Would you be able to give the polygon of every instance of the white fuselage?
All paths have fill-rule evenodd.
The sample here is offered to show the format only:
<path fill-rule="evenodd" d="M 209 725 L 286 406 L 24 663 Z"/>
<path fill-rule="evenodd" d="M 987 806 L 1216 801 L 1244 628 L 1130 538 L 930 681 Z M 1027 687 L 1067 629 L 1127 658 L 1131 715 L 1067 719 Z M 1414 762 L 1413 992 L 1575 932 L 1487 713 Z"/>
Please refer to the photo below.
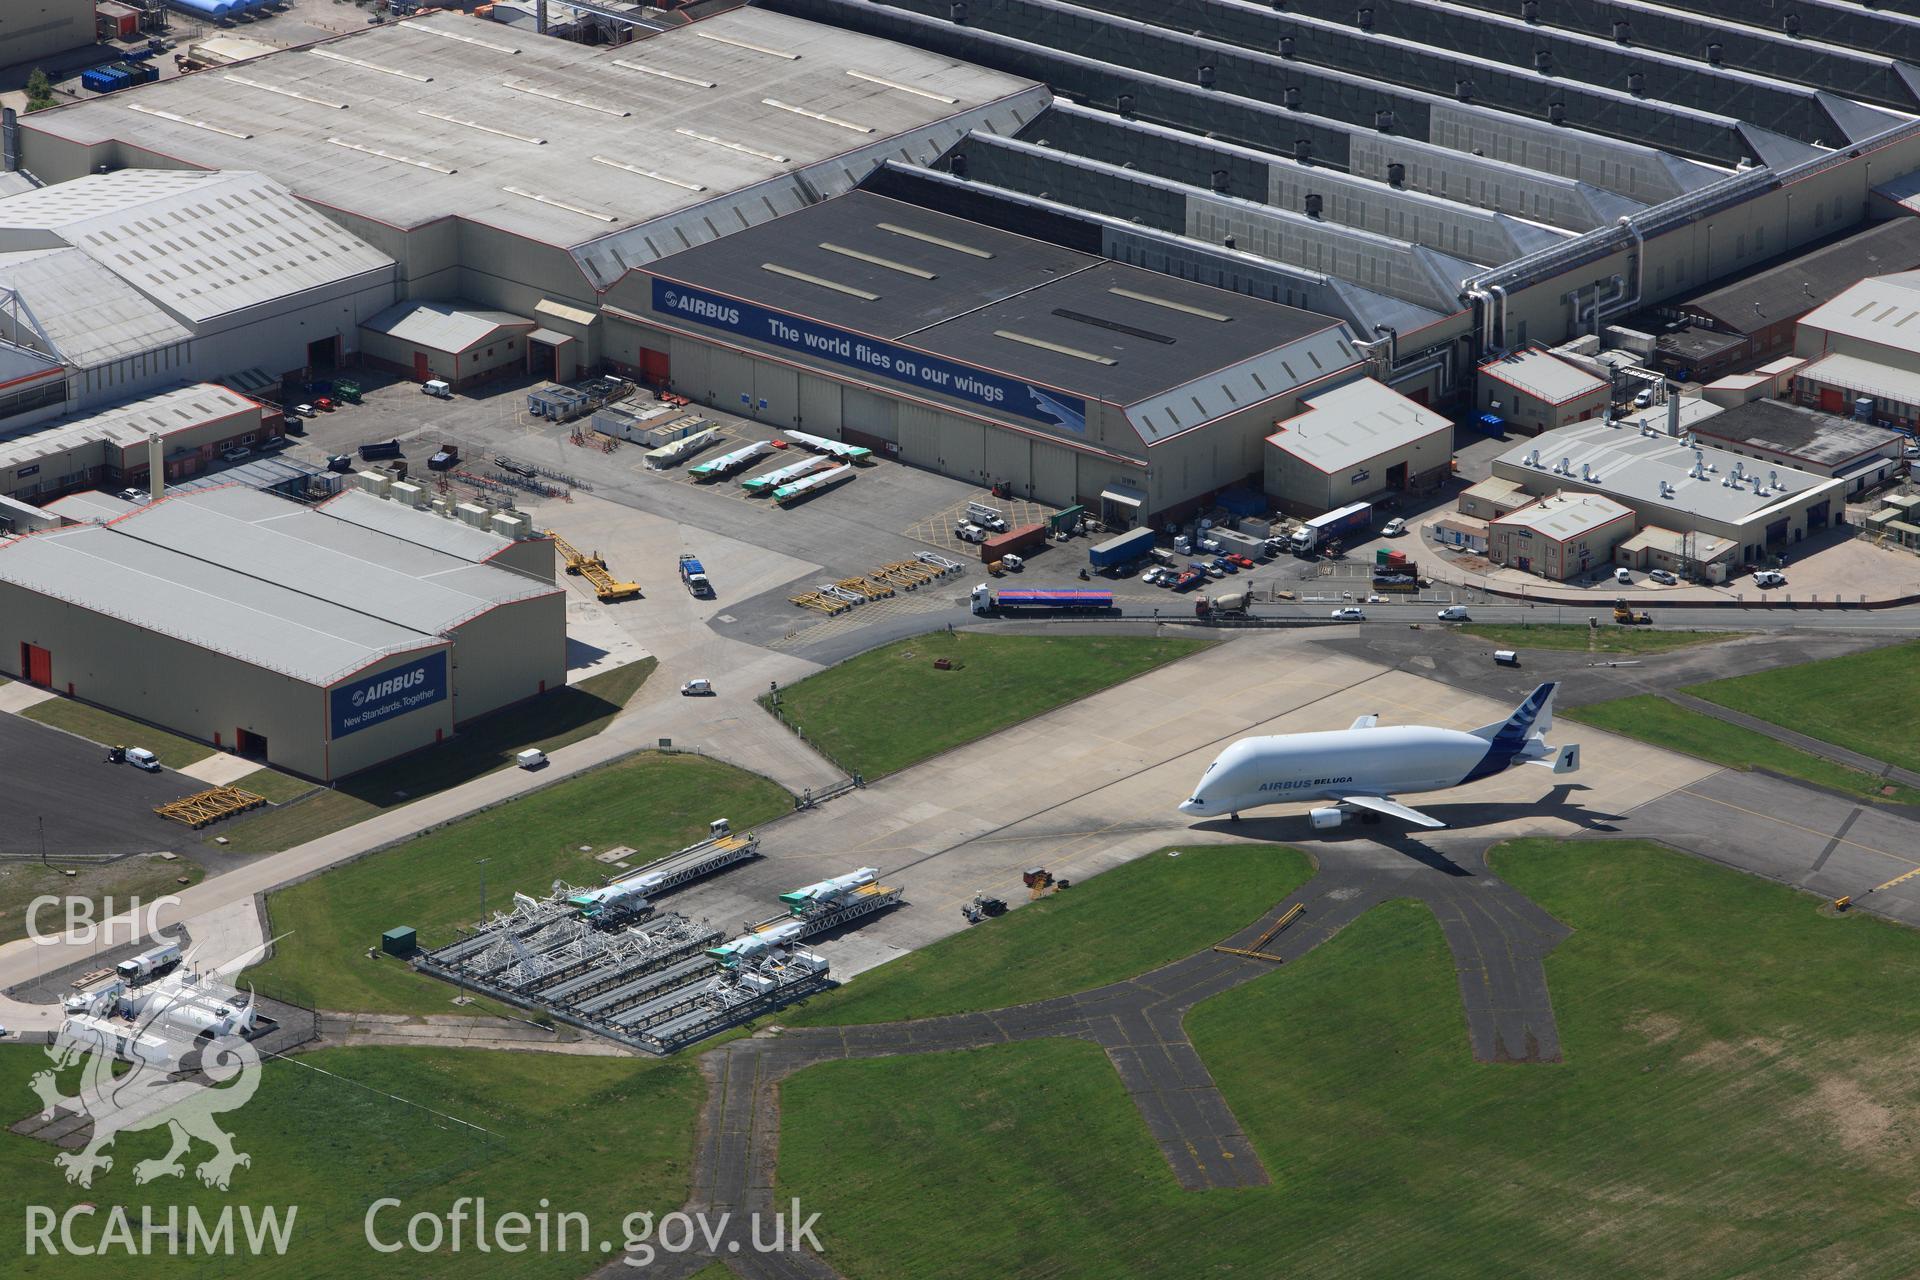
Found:
<path fill-rule="evenodd" d="M 1280 803 L 1333 800 L 1345 795 L 1395 796 L 1447 789 L 1461 784 L 1488 757 L 1493 745 L 1486 739 L 1466 732 L 1421 726 L 1399 726 L 1342 730 L 1240 739 L 1226 749 L 1207 770 L 1189 799 L 1178 806 L 1182 812 L 1199 816 L 1223 815 Z"/>

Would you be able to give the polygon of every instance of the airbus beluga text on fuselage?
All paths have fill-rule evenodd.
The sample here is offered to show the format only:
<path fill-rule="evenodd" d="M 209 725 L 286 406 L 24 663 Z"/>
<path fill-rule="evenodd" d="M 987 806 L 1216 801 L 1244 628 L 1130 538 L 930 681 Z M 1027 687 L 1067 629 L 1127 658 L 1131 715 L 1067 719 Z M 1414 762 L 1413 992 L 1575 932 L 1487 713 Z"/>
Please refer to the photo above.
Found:
<path fill-rule="evenodd" d="M 1330 801 L 1309 811 L 1314 829 L 1335 829 L 1357 811 L 1369 822 L 1388 815 L 1431 829 L 1446 824 L 1394 800 L 1392 796 L 1445 790 L 1497 774 L 1516 764 L 1542 764 L 1557 774 L 1578 771 L 1578 744 L 1551 747 L 1543 737 L 1552 724 L 1552 704 L 1557 684 L 1542 683 L 1506 720 L 1468 732 L 1423 726 L 1378 727 L 1377 715 L 1361 716 L 1346 730 L 1244 738 L 1232 744 L 1214 760 L 1179 811 L 1194 816 L 1238 816 L 1241 811 L 1279 803 Z"/>

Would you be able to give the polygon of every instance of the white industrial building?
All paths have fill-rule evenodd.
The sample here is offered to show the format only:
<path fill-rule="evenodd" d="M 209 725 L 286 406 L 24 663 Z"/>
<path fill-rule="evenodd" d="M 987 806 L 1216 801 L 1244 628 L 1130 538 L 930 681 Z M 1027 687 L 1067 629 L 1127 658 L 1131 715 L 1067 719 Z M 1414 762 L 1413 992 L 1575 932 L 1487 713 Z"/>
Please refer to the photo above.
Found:
<path fill-rule="evenodd" d="M 508 542 L 479 528 L 459 533 L 463 554 L 439 548 L 450 518 L 387 500 L 350 501 L 337 511 L 310 508 L 247 488 L 224 487 L 173 496 L 142 507 L 90 492 L 59 501 L 51 509 L 80 523 L 0 542 L 0 669 L 20 678 L 315 779 L 334 779 L 449 738 L 463 722 L 566 684 L 565 591 L 547 578 L 478 561 L 470 533 Z"/>
<path fill-rule="evenodd" d="M 1443 414 L 1422 405 L 1367 377 L 1304 398 L 1305 410 L 1279 422 L 1267 441 L 1264 490 L 1284 511 L 1317 514 L 1381 494 L 1432 489 L 1450 474 L 1454 424 Z"/>
<path fill-rule="evenodd" d="M 159 436 L 165 481 L 180 481 L 198 475 L 229 449 L 253 449 L 283 433 L 279 414 L 230 389 L 210 383 L 194 383 L 176 387 L 80 417 L 55 421 L 0 439 L 0 495 L 42 505 L 64 495 L 86 489 L 148 488 L 150 484 L 150 440 Z"/>
<path fill-rule="evenodd" d="M 1741 561 L 1759 561 L 1844 520 L 1847 482 L 1760 462 L 1661 431 L 1617 422 L 1595 421 L 1567 427 L 1516 445 L 1495 459 L 1491 472 L 1531 493 L 1582 492 L 1602 494 L 1632 509 L 1642 522 L 1682 533 L 1705 532 L 1735 542 Z"/>
<path fill-rule="evenodd" d="M 1920 430 L 1920 271 L 1907 271 L 1864 280 L 1799 320 L 1795 354 L 1809 362 L 1795 373 L 1796 398 L 1827 412 L 1860 416 L 1892 424 L 1909 432 Z"/>
<path fill-rule="evenodd" d="M 1579 577 L 1608 563 L 1617 545 L 1635 533 L 1636 516 L 1628 507 L 1602 494 L 1585 492 L 1555 492 L 1488 522 L 1487 555 L 1491 561 L 1558 581 Z"/>
<path fill-rule="evenodd" d="M 355 348 L 360 324 L 391 304 L 395 295 L 396 263 L 257 172 L 124 168 L 0 198 L 0 296 L 0 336 L 57 360 L 66 368 L 66 412 L 89 409 L 179 381 L 223 378 L 256 369 L 261 383 L 307 367 L 333 367 Z"/>
<path fill-rule="evenodd" d="M 1521 434 L 1533 435 L 1601 415 L 1610 400 L 1610 384 L 1581 367 L 1539 348 L 1526 348 L 1498 356 L 1480 365 L 1477 411 L 1496 417 Z"/>

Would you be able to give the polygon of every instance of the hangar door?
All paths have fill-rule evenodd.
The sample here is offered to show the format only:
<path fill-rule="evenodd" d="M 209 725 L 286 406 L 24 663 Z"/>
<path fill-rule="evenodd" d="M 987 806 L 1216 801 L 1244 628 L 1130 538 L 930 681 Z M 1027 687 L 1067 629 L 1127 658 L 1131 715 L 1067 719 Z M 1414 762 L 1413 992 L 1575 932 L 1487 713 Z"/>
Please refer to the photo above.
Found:
<path fill-rule="evenodd" d="M 896 417 L 897 403 L 876 394 L 855 387 L 844 387 L 841 394 L 842 416 L 840 426 L 865 438 L 862 442 L 872 448 L 872 442 L 898 442 L 900 438 Z"/>
<path fill-rule="evenodd" d="M 791 426 L 799 407 L 798 372 L 791 368 L 758 361 L 754 369 L 755 416 L 768 423 L 783 426 Z M 760 409 L 758 401 L 766 401 L 766 408 Z"/>
<path fill-rule="evenodd" d="M 1036 440 L 1031 443 L 1032 497 L 1059 507 L 1073 505 L 1078 495 L 1076 454 L 1063 446 Z"/>
<path fill-rule="evenodd" d="M 1033 487 L 1029 437 L 1013 431 L 989 427 L 983 428 L 984 454 L 984 482 L 988 484 L 1005 483 L 1013 494 L 1031 496 Z"/>
<path fill-rule="evenodd" d="M 841 385 L 824 378 L 800 374 L 798 387 L 799 417 L 798 426 L 803 430 L 811 429 L 822 434 L 829 433 L 842 422 Z"/>
<path fill-rule="evenodd" d="M 720 348 L 710 348 L 708 388 L 711 394 L 711 404 L 731 412 L 744 412 L 754 403 L 755 363 L 750 357 Z"/>

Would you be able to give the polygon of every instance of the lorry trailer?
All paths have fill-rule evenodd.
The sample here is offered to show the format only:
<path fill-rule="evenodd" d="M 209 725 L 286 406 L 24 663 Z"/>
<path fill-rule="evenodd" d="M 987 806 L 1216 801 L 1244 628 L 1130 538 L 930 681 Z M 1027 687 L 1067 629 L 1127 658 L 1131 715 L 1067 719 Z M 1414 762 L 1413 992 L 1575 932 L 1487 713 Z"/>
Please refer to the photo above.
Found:
<path fill-rule="evenodd" d="M 1076 589 L 1021 589 L 995 592 L 986 584 L 979 584 L 972 590 L 970 598 L 972 613 L 986 615 L 996 612 L 1031 610 L 1065 610 L 1082 611 L 1109 610 L 1113 608 L 1114 597 L 1112 591 Z"/>
<path fill-rule="evenodd" d="M 1359 502 L 1323 514 L 1307 521 L 1292 535 L 1292 550 L 1297 554 L 1306 554 L 1330 540 L 1342 537 L 1355 530 L 1363 530 L 1370 527 L 1373 509 L 1371 503 Z"/>
<path fill-rule="evenodd" d="M 166 944 L 152 948 L 116 965 L 115 972 L 123 981 L 132 982 L 143 980 L 180 961 L 183 952 L 178 944 Z"/>
<path fill-rule="evenodd" d="M 1155 536 L 1152 528 L 1143 526 L 1097 544 L 1089 549 L 1089 562 L 1091 567 L 1104 570 L 1134 563 L 1150 556 L 1154 546 Z"/>

